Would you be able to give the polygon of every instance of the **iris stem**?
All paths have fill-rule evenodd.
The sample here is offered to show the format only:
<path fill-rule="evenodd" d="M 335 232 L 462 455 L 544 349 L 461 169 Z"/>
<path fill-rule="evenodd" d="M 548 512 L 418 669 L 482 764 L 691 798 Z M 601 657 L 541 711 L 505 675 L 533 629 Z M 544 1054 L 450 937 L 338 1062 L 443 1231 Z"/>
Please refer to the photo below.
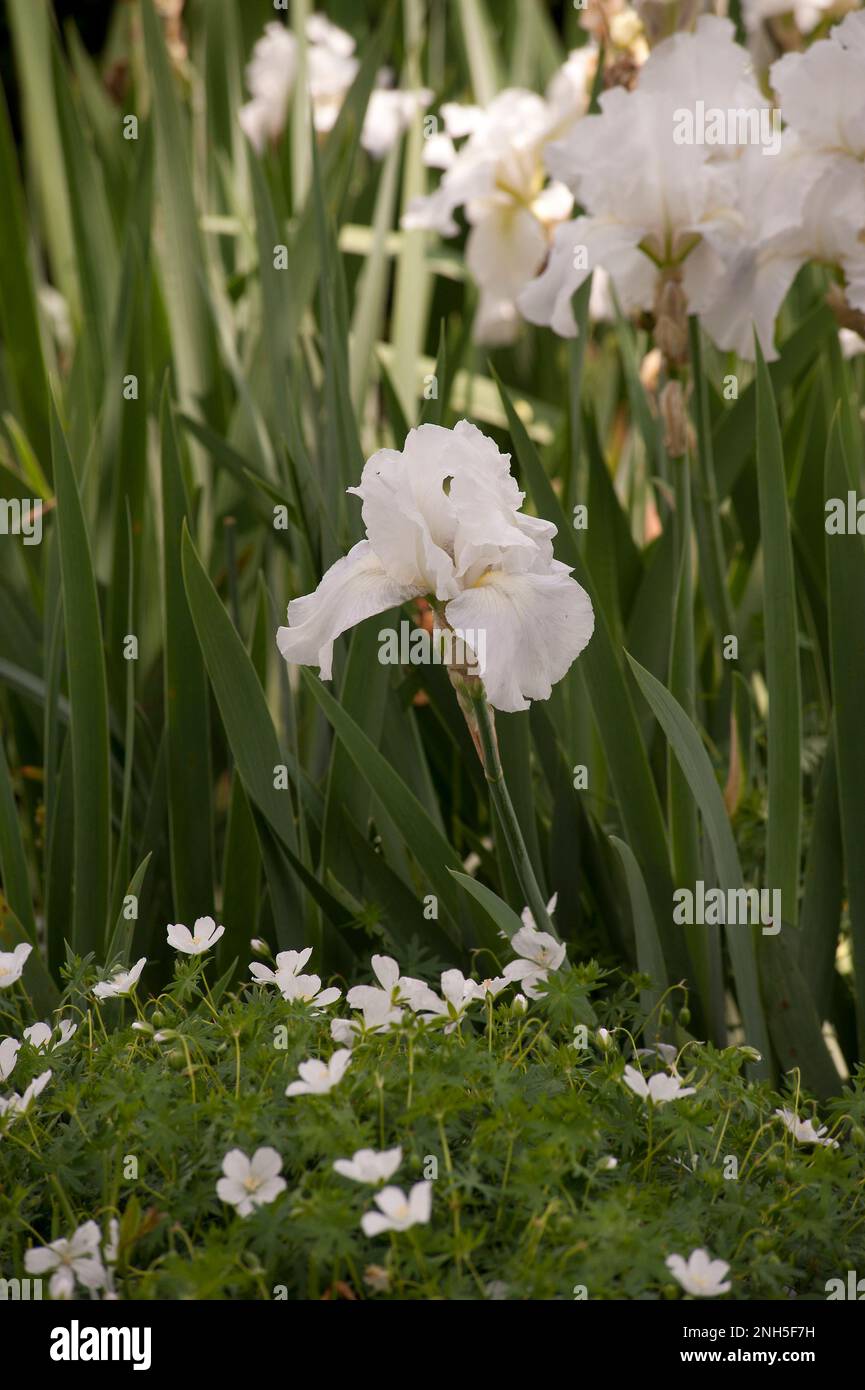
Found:
<path fill-rule="evenodd" d="M 506 783 L 496 736 L 493 711 L 486 697 L 482 681 L 476 676 L 464 675 L 451 671 L 451 679 L 483 767 L 486 779 L 515 873 L 538 930 L 546 932 L 558 940 L 536 877 Z"/>

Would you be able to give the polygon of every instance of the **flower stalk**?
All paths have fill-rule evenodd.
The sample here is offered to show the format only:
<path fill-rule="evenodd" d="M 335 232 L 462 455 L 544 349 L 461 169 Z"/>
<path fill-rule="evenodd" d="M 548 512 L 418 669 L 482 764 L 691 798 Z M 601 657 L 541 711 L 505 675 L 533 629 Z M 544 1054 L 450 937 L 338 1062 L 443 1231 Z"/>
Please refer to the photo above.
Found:
<path fill-rule="evenodd" d="M 495 727 L 494 712 L 487 699 L 482 679 L 459 668 L 450 668 L 449 675 L 483 768 L 486 779 L 514 870 L 537 929 L 548 933 L 558 939 L 531 863 L 525 842 L 505 780 Z"/>

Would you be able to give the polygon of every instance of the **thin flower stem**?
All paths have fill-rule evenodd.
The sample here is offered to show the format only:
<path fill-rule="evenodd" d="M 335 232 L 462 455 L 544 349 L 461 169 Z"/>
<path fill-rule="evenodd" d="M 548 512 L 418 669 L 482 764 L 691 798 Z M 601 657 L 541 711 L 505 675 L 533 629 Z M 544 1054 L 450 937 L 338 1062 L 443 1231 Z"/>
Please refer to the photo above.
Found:
<path fill-rule="evenodd" d="M 495 731 L 493 711 L 486 697 L 481 679 L 475 677 L 466 677 L 455 682 L 458 699 L 476 746 L 515 872 L 536 927 L 558 939 L 532 866 L 524 839 L 506 784 Z"/>

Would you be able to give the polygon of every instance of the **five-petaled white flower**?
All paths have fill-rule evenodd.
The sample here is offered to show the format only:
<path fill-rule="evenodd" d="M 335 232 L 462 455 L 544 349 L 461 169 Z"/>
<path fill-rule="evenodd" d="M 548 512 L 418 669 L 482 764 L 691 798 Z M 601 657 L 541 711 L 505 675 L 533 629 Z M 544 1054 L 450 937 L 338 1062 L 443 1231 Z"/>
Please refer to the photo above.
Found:
<path fill-rule="evenodd" d="M 333 1162 L 333 1168 L 338 1174 L 357 1182 L 375 1184 L 386 1181 L 392 1177 L 402 1162 L 402 1148 L 398 1146 L 390 1150 L 378 1152 L 371 1149 L 363 1149 L 355 1152 L 352 1159 L 339 1159 Z"/>
<path fill-rule="evenodd" d="M 341 997 L 341 991 L 333 986 L 322 990 L 320 976 L 300 973 L 312 954 L 312 947 L 299 951 L 293 950 L 281 952 L 276 956 L 274 969 L 257 962 L 250 963 L 250 971 L 256 981 L 263 984 L 274 984 L 287 1002 L 299 1001 L 313 1006 L 317 1009 L 329 1006 Z"/>
<path fill-rule="evenodd" d="M 838 1141 L 828 1137 L 828 1126 L 822 1126 L 819 1130 L 815 1128 L 812 1120 L 802 1120 L 792 1111 L 786 1108 L 774 1110 L 775 1115 L 781 1118 L 787 1130 L 791 1133 L 798 1143 L 839 1148 Z"/>
<path fill-rule="evenodd" d="M 704 1248 L 694 1249 L 686 1261 L 681 1255 L 673 1254 L 666 1259 L 666 1264 L 673 1276 L 685 1291 L 695 1297 L 714 1297 L 727 1293 L 731 1287 L 731 1282 L 725 1278 L 730 1268 L 729 1264 L 719 1259 L 713 1260 Z"/>
<path fill-rule="evenodd" d="M 403 1015 L 399 1005 L 407 1005 L 414 1010 L 431 1007 L 436 996 L 425 983 L 415 978 L 401 975 L 398 963 L 391 957 L 378 954 L 372 956 L 371 963 L 374 975 L 379 982 L 379 987 L 367 985 L 354 986 L 346 996 L 349 1006 L 364 1011 L 364 1021 L 367 1028 L 374 1025 L 384 1031 L 383 1024 L 398 1023 Z"/>
<path fill-rule="evenodd" d="M 167 942 L 181 953 L 192 955 L 202 954 L 213 947 L 225 932 L 224 926 L 217 926 L 213 917 L 208 916 L 196 919 L 192 932 L 184 924 L 172 924 L 167 927 Z"/>
<path fill-rule="evenodd" d="M 281 1176 L 282 1158 L 274 1148 L 266 1146 L 256 1150 L 251 1159 L 241 1150 L 235 1148 L 226 1154 L 223 1161 L 223 1176 L 217 1181 L 216 1188 L 218 1195 L 222 1201 L 235 1207 L 241 1217 L 249 1216 L 256 1207 L 271 1203 L 287 1186 L 285 1179 Z"/>
<path fill-rule="evenodd" d="M 33 948 L 30 943 L 19 943 L 12 952 L 0 952 L 0 989 L 9 987 L 20 979 L 27 960 Z"/>
<path fill-rule="evenodd" d="M 459 1027 L 466 1010 L 472 1002 L 484 997 L 477 982 L 465 978 L 459 969 L 452 969 L 442 973 L 440 978 L 441 998 L 433 994 L 431 1004 L 423 1006 L 430 1011 L 421 1014 L 421 1019 L 427 1023 L 438 1017 L 443 1017 L 449 1020 L 444 1030 L 447 1034 Z"/>
<path fill-rule="evenodd" d="M 317 1059 L 309 1059 L 299 1064 L 298 1069 L 300 1080 L 290 1083 L 285 1092 L 286 1096 L 305 1095 L 319 1095 L 328 1093 L 341 1081 L 351 1060 L 351 1051 L 347 1049 L 340 1049 L 334 1052 L 327 1063 Z"/>
<path fill-rule="evenodd" d="M 46 1049 L 54 1036 L 55 1029 L 49 1024 L 45 1022 L 39 1022 L 24 1029 L 23 1036 L 36 1050 L 41 1051 Z M 55 1051 L 66 1044 L 77 1031 L 78 1025 L 66 1018 L 61 1018 L 55 1028 L 59 1035 L 50 1050 Z"/>
<path fill-rule="evenodd" d="M 380 1211 L 365 1213 L 360 1221 L 365 1236 L 374 1236 L 387 1231 L 406 1231 L 415 1225 L 428 1223 L 431 1215 L 432 1185 L 431 1181 L 422 1181 L 413 1185 L 408 1196 L 397 1186 L 388 1186 L 374 1196 L 374 1200 Z"/>
<path fill-rule="evenodd" d="M 97 1223 L 91 1220 L 79 1227 L 69 1239 L 62 1238 L 46 1246 L 30 1249 L 25 1254 L 25 1268 L 27 1273 L 39 1276 L 51 1272 L 49 1294 L 52 1299 L 69 1299 L 73 1296 L 77 1282 L 92 1292 L 106 1285 L 106 1272 L 100 1254 L 101 1232 Z"/>
<path fill-rule="evenodd" d="M 316 975 L 294 974 L 280 976 L 278 971 L 275 979 L 284 1000 L 291 1002 L 297 1001 L 320 1008 L 326 1007 L 336 1002 L 341 996 L 341 990 L 333 986 L 322 990 L 320 977 Z"/>
<path fill-rule="evenodd" d="M 519 957 L 504 967 L 503 974 L 509 982 L 519 981 L 529 998 L 540 999 L 544 992 L 540 987 L 546 983 L 550 971 L 559 969 L 566 959 L 566 947 L 549 933 L 536 930 L 532 924 L 533 920 L 527 908 L 523 915 L 524 924 L 528 916 L 528 923 L 513 935 L 510 943 Z M 547 911 L 552 911 L 555 905 L 555 896 L 550 903 Z"/>
<path fill-rule="evenodd" d="M 364 619 L 418 597 L 432 596 L 443 622 L 455 631 L 477 657 L 470 640 L 484 633 L 485 659 L 483 681 L 490 704 L 503 711 L 527 710 L 531 700 L 546 699 L 590 639 L 595 621 L 590 599 L 565 565 L 553 558 L 552 541 L 557 527 L 519 511 L 524 498 L 510 472 L 509 459 L 471 423 L 462 420 L 453 430 L 427 424 L 409 432 L 403 451 L 382 449 L 365 464 L 360 486 L 348 490 L 362 498 L 367 537 L 328 570 L 315 592 L 289 603 L 288 626 L 279 628 L 276 641 L 286 662 L 318 665 L 323 679 L 331 679 L 334 639 Z"/>
<path fill-rule="evenodd" d="M 147 960 L 142 956 L 129 971 L 118 971 L 110 980 L 101 982 L 94 986 L 93 993 L 99 999 L 124 996 L 129 994 L 136 986 Z"/>
<path fill-rule="evenodd" d="M 313 947 L 307 947 L 300 951 L 290 950 L 278 953 L 275 960 L 275 970 L 258 962 L 250 963 L 250 972 L 255 980 L 260 983 L 270 983 L 277 984 L 281 989 L 280 980 L 284 981 L 288 977 L 299 975 L 312 954 Z"/>
<path fill-rule="evenodd" d="M 625 1069 L 623 1078 L 628 1087 L 638 1096 L 656 1105 L 660 1105 L 695 1093 L 695 1087 L 685 1087 L 679 1077 L 673 1077 L 663 1073 L 658 1073 L 649 1078 L 648 1083 L 639 1071 L 629 1065 Z"/>

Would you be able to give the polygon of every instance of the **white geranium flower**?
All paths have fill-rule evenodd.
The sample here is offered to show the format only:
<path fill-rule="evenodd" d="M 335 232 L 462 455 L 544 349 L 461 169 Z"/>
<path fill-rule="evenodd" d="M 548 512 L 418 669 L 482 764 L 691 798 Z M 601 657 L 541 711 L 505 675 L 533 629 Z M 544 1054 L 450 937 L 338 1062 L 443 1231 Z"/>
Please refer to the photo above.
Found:
<path fill-rule="evenodd" d="M 540 269 L 548 252 L 552 228 L 569 215 L 573 201 L 570 192 L 560 183 L 548 185 L 542 155 L 547 142 L 561 135 L 587 109 L 590 92 L 589 64 L 594 55 L 573 54 L 565 68 L 554 78 L 546 99 L 523 89 L 508 89 L 499 93 L 485 110 L 448 104 L 441 108 L 447 134 L 434 136 L 425 152 L 425 162 L 446 172 L 436 192 L 413 200 L 402 220 L 403 227 L 436 230 L 444 237 L 455 236 L 459 229 L 453 214 L 458 207 L 463 207 L 471 229 L 464 251 L 467 265 L 481 292 L 473 333 L 477 341 L 490 344 L 513 342 L 520 320 L 515 304 L 518 293 Z M 469 136 L 458 154 L 453 140 Z"/>
<path fill-rule="evenodd" d="M 39 1022 L 24 1029 L 23 1036 L 35 1049 L 41 1051 L 45 1049 L 51 1041 L 54 1035 L 54 1030 L 50 1024 L 43 1022 Z M 58 1020 L 57 1029 L 59 1036 L 50 1051 L 55 1051 L 66 1044 L 77 1031 L 78 1025 L 66 1018 Z"/>
<path fill-rule="evenodd" d="M 341 997 L 341 990 L 333 987 L 322 990 L 320 977 L 313 974 L 303 974 L 302 970 L 312 954 L 312 947 L 299 951 L 292 950 L 281 952 L 276 956 L 274 969 L 257 962 L 250 963 L 250 971 L 256 981 L 263 984 L 274 984 L 287 1002 L 300 1001 L 320 1008 L 328 1006 Z"/>
<path fill-rule="evenodd" d="M 40 1276 L 51 1272 L 49 1291 L 51 1299 L 72 1299 L 77 1283 L 92 1291 L 106 1285 L 106 1272 L 100 1254 L 101 1232 L 97 1223 L 91 1220 L 79 1227 L 70 1239 L 60 1239 L 46 1246 L 28 1250 L 25 1254 L 25 1268 L 28 1274 Z"/>
<path fill-rule="evenodd" d="M 312 955 L 313 947 L 307 947 L 301 951 L 291 950 L 278 953 L 275 959 L 275 970 L 258 962 L 250 963 L 250 971 L 254 979 L 259 983 L 278 984 L 280 978 L 284 981 L 287 977 L 299 975 Z"/>
<path fill-rule="evenodd" d="M 727 1293 L 731 1287 L 731 1282 L 725 1278 L 730 1268 L 729 1264 L 720 1259 L 712 1260 L 705 1248 L 694 1249 L 686 1261 L 681 1255 L 673 1254 L 667 1258 L 666 1264 L 673 1276 L 685 1291 L 695 1297 L 714 1297 Z"/>
<path fill-rule="evenodd" d="M 548 148 L 547 161 L 551 173 L 568 185 L 587 213 L 558 227 L 549 261 L 542 274 L 518 295 L 518 308 L 531 322 L 550 325 L 560 336 L 575 336 L 577 328 L 571 305 L 573 294 L 595 268 L 606 269 L 624 312 L 653 310 L 663 274 L 679 274 L 690 312 L 704 314 L 718 299 L 721 278 L 750 236 L 740 208 L 743 156 L 756 154 L 755 168 L 765 179 L 772 161 L 735 143 L 736 133 L 728 131 L 726 144 L 675 143 L 676 112 L 693 110 L 699 100 L 708 108 L 760 111 L 768 105 L 747 71 L 748 53 L 734 42 L 732 22 L 704 14 L 692 34 L 677 34 L 656 47 L 641 71 L 638 88 L 632 92 L 618 86 L 600 96 L 600 114 L 586 117 L 568 138 Z M 765 315 L 757 324 L 767 352 L 771 355 L 771 331 L 767 337 Z"/>
<path fill-rule="evenodd" d="M 526 924 L 514 934 L 511 944 L 519 958 L 507 964 L 502 972 L 509 982 L 519 981 L 529 998 L 537 999 L 542 997 L 544 991 L 540 987 L 547 982 L 549 971 L 559 969 L 566 959 L 566 947 L 548 933 L 536 930 L 533 925 Z M 523 914 L 523 923 L 534 923 L 531 915 L 526 908 Z M 548 906 L 548 911 L 554 910 L 556 901 L 555 895 Z"/>
<path fill-rule="evenodd" d="M 838 1148 L 838 1141 L 827 1137 L 829 1126 L 822 1126 L 818 1131 L 811 1120 L 802 1120 L 791 1110 L 784 1108 L 775 1110 L 775 1115 L 781 1118 L 786 1128 L 793 1136 L 798 1143 Z"/>
<path fill-rule="evenodd" d="M 184 954 L 195 955 L 201 954 L 211 949 L 222 936 L 225 930 L 224 926 L 217 926 L 213 917 L 208 916 L 196 919 L 192 933 L 184 924 L 175 924 L 167 926 L 167 941 L 174 949 Z"/>
<path fill-rule="evenodd" d="M 649 1078 L 648 1083 L 639 1071 L 629 1065 L 625 1069 L 623 1078 L 628 1087 L 638 1096 L 655 1104 L 660 1105 L 695 1093 L 695 1087 L 685 1087 L 679 1077 L 673 1077 L 663 1073 L 658 1073 Z"/>
<path fill-rule="evenodd" d="M 286 1096 L 313 1094 L 318 1095 L 329 1093 L 341 1080 L 351 1060 L 351 1052 L 348 1048 L 335 1051 L 327 1063 L 317 1059 L 309 1059 L 299 1064 L 298 1069 L 300 1080 L 290 1083 L 286 1090 Z"/>
<path fill-rule="evenodd" d="M 401 1024 L 404 1014 L 404 1010 L 391 1004 L 389 991 L 372 987 L 363 986 L 355 988 L 369 992 L 360 1006 L 362 1019 L 334 1019 L 331 1024 L 331 1038 L 342 1046 L 351 1048 L 363 1032 L 385 1033 Z M 418 986 L 411 997 L 420 999 L 418 991 L 422 989 L 434 998 L 431 991 L 419 981 L 408 981 L 404 977 L 400 983 Z M 350 998 L 354 991 L 349 991 L 348 1002 L 358 1008 L 358 1001 Z M 379 957 L 379 960 L 390 959 Z"/>
<path fill-rule="evenodd" d="M 25 964 L 33 948 L 30 943 L 19 943 L 12 952 L 0 952 L 0 989 L 9 987 L 15 983 L 21 978 Z"/>
<path fill-rule="evenodd" d="M 281 975 L 277 972 L 276 982 L 284 1000 L 291 1002 L 299 1001 L 319 1009 L 329 1006 L 341 997 L 341 990 L 333 986 L 322 990 L 320 977 L 316 975 Z"/>
<path fill-rule="evenodd" d="M 364 1213 L 361 1223 L 364 1234 L 371 1237 L 387 1231 L 406 1231 L 415 1225 L 428 1223 L 431 1215 L 432 1185 L 431 1181 L 422 1181 L 414 1184 L 408 1196 L 397 1186 L 386 1187 L 373 1198 L 380 1211 Z"/>
<path fill-rule="evenodd" d="M 283 133 L 299 66 L 298 44 L 294 34 L 282 24 L 271 21 L 256 44 L 245 74 L 251 100 L 240 109 L 240 125 L 258 153 Z M 359 69 L 353 38 L 321 14 L 309 16 L 306 26 L 306 57 L 307 83 L 315 131 L 324 134 L 332 129 Z M 370 96 L 361 136 L 362 146 L 375 158 L 383 158 L 407 127 L 416 111 L 427 107 L 433 96 L 429 90 L 399 91 L 383 85 L 379 85 Z"/>
<path fill-rule="evenodd" d="M 477 984 L 477 992 L 476 997 L 480 999 L 497 998 L 500 993 L 512 983 L 506 976 L 486 978 Z"/>
<path fill-rule="evenodd" d="M 108 981 L 103 981 L 94 986 L 93 993 L 99 999 L 124 996 L 129 994 L 136 986 L 146 962 L 146 958 L 141 957 L 129 971 L 119 971 Z"/>
<path fill-rule="evenodd" d="M 402 1148 L 398 1146 L 390 1150 L 379 1152 L 369 1149 L 363 1149 L 355 1152 L 351 1160 L 341 1159 L 334 1161 L 333 1168 L 338 1174 L 357 1182 L 375 1184 L 387 1181 L 396 1172 L 402 1161 Z"/>
<path fill-rule="evenodd" d="M 5 1081 L 12 1073 L 16 1064 L 17 1056 L 21 1043 L 13 1037 L 6 1037 L 0 1043 L 0 1081 Z"/>
<path fill-rule="evenodd" d="M 363 985 L 353 987 L 346 995 L 349 1006 L 363 1010 L 365 1026 L 386 1030 L 384 1025 L 401 1021 L 402 1011 L 398 1006 L 407 1004 L 414 1010 L 431 1007 L 436 995 L 424 982 L 411 977 L 400 975 L 399 964 L 389 956 L 378 954 L 371 958 L 372 971 L 379 982 L 379 987 Z"/>
<path fill-rule="evenodd" d="M 285 1179 L 281 1177 L 282 1158 L 274 1148 L 266 1146 L 256 1150 L 251 1159 L 241 1150 L 235 1149 L 228 1152 L 223 1159 L 223 1176 L 217 1181 L 216 1188 L 218 1195 L 222 1201 L 235 1207 L 241 1217 L 249 1216 L 256 1207 L 271 1203 L 287 1186 Z"/>
<path fill-rule="evenodd" d="M 421 1019 L 427 1023 L 438 1017 L 446 1017 L 449 1021 L 443 1032 L 450 1033 L 458 1028 L 469 1005 L 479 999 L 484 997 L 477 982 L 465 978 L 459 969 L 452 969 L 442 973 L 440 978 L 441 998 L 433 994 L 431 1004 L 428 1012 L 421 1014 Z"/>
<path fill-rule="evenodd" d="M 452 430 L 429 424 L 409 432 L 403 451 L 382 449 L 365 464 L 360 486 L 348 490 L 362 498 L 367 537 L 328 570 L 314 593 L 290 602 L 287 627 L 278 629 L 277 642 L 286 662 L 319 665 L 322 679 L 331 679 L 334 638 L 364 619 L 420 596 L 436 599 L 444 621 L 468 643 L 470 637 L 485 648 L 483 682 L 491 705 L 507 712 L 528 709 L 531 700 L 546 699 L 590 639 L 595 621 L 590 599 L 563 564 L 552 558 L 553 525 L 520 512 L 523 497 L 509 471 L 509 460 L 474 426 L 463 420 Z"/>

